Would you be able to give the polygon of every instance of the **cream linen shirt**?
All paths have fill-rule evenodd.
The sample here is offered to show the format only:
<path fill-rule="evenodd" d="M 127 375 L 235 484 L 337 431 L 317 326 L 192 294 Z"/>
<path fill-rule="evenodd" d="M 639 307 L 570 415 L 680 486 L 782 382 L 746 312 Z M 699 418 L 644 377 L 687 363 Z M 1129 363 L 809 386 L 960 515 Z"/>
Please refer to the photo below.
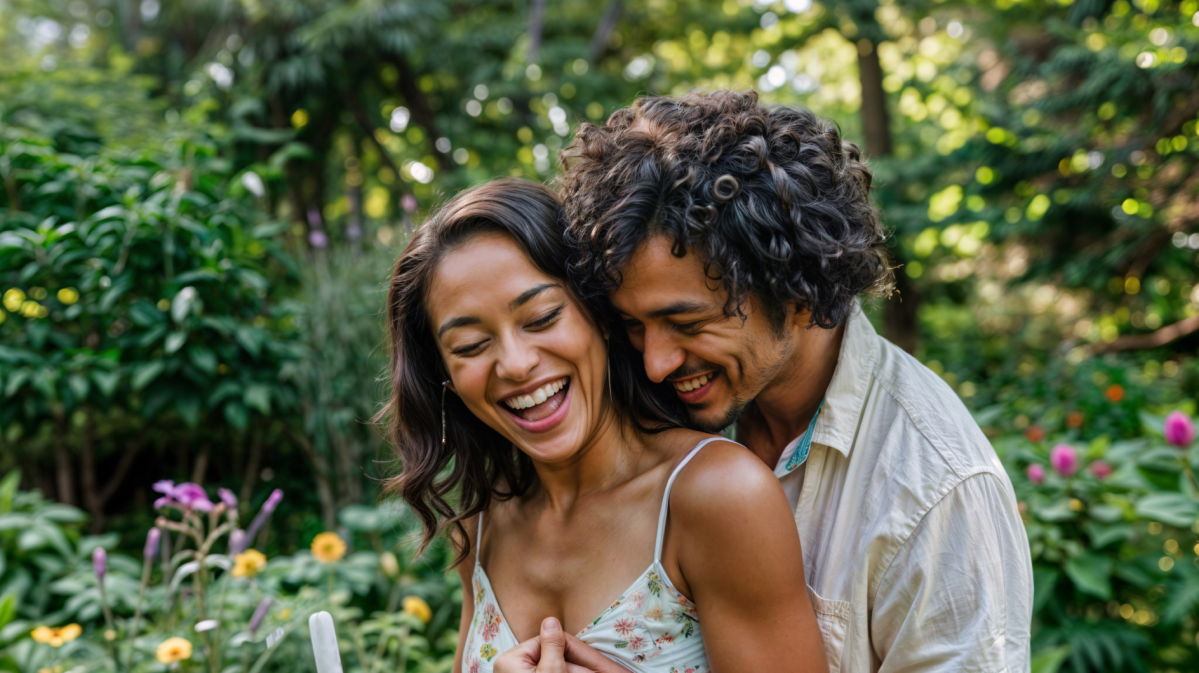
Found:
<path fill-rule="evenodd" d="M 786 448 L 776 470 L 794 509 L 804 555 L 805 576 L 825 641 L 831 672 L 1027 672 L 1030 668 L 1030 628 L 1033 587 L 1030 551 L 1011 482 L 989 442 L 953 390 L 933 372 L 878 334 L 857 304 L 847 324 L 836 369 L 815 425 L 807 460 L 789 460 L 802 443 L 799 437 Z"/>

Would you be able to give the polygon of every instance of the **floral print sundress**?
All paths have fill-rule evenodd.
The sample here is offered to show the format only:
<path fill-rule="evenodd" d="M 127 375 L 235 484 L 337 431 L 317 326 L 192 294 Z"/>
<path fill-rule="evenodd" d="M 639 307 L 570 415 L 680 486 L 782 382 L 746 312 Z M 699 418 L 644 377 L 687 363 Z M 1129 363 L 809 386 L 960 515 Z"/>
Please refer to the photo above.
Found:
<path fill-rule="evenodd" d="M 682 468 L 708 443 L 722 438 L 717 437 L 703 440 L 676 466 L 668 480 L 660 509 L 653 563 L 614 603 L 576 635 L 579 639 L 635 673 L 711 673 L 707 658 L 695 605 L 674 587 L 660 562 L 671 487 Z M 463 673 L 491 673 L 496 657 L 519 644 L 500 608 L 489 579 L 479 560 L 478 543 L 476 543 L 476 562 L 473 575 L 474 611 L 463 655 Z M 480 515 L 479 533 L 475 541 L 481 540 L 482 520 Z"/>

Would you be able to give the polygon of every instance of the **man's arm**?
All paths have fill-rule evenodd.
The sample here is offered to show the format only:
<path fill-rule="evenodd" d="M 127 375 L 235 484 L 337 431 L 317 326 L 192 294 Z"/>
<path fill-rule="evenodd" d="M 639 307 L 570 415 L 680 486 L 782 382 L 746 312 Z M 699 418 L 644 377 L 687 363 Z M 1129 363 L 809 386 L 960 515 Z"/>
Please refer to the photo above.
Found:
<path fill-rule="evenodd" d="M 969 671 L 1022 673 L 1029 670 L 1030 627 L 1033 589 L 1030 554 L 1026 534 L 1008 488 L 998 476 L 984 473 L 964 480 L 928 512 L 885 571 L 876 594 L 871 615 L 872 646 L 882 662 L 880 673 L 895 671 L 946 672 Z"/>

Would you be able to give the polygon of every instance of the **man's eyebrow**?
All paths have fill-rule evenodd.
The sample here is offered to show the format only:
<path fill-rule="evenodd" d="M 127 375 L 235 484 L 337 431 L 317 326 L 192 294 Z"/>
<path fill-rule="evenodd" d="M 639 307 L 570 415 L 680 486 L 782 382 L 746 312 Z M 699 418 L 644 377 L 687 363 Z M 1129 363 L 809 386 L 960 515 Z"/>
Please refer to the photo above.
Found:
<path fill-rule="evenodd" d="M 442 324 L 438 331 L 438 339 L 440 339 L 446 331 L 454 328 L 481 323 L 480 319 L 476 317 L 463 316 L 453 318 L 448 320 Z"/>
<path fill-rule="evenodd" d="M 679 314 L 704 312 L 708 307 L 705 303 L 694 301 L 681 301 L 653 310 L 648 315 L 653 318 L 660 318 Z"/>
<path fill-rule="evenodd" d="M 559 283 L 547 283 L 530 288 L 520 295 L 509 304 L 509 310 L 515 309 L 526 303 L 545 290 L 552 288 L 560 287 Z"/>

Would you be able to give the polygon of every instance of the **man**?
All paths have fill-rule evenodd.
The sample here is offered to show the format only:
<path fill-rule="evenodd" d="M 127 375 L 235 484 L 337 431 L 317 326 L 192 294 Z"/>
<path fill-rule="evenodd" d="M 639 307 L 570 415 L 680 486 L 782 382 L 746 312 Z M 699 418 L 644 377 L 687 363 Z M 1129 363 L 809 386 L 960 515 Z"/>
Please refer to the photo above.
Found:
<path fill-rule="evenodd" d="M 565 173 L 559 180 L 573 237 L 581 248 L 575 270 L 598 292 L 607 292 L 652 380 L 672 384 L 696 427 L 715 433 L 735 423 L 736 438 L 775 469 L 793 505 L 804 551 L 805 572 L 833 671 L 1028 671 L 1032 588 L 1029 549 L 1009 479 L 984 435 L 949 386 L 919 362 L 876 334 L 860 307 L 858 295 L 885 295 L 893 281 L 882 226 L 868 200 L 871 176 L 852 144 L 842 142 L 835 125 L 804 110 L 762 107 L 754 92 L 720 92 L 673 97 L 646 97 L 615 113 L 602 128 L 585 123 L 564 153 Z"/>

